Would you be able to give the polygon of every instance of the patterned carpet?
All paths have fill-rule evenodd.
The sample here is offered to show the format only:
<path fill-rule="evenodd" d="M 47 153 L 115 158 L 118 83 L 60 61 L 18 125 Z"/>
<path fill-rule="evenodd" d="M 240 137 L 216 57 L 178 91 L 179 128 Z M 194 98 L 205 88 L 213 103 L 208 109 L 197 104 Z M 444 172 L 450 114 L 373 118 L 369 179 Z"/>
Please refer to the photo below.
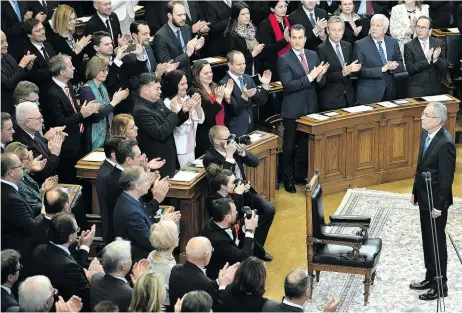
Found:
<path fill-rule="evenodd" d="M 363 306 L 364 276 L 322 272 L 319 283 L 315 283 L 313 298 L 306 306 L 306 311 L 322 311 L 324 304 L 330 296 L 339 296 L 341 300 L 340 312 L 380 312 L 399 311 L 404 312 L 419 311 L 423 312 L 436 311 L 436 301 L 427 302 L 418 300 L 419 291 L 413 291 L 409 289 L 409 283 L 414 280 L 423 280 L 425 272 L 422 248 L 418 208 L 413 206 L 409 202 L 410 195 L 360 189 L 351 189 L 346 194 L 336 213 L 346 215 L 364 215 L 372 217 L 370 237 L 381 237 L 383 242 L 382 252 L 378 267 L 375 283 L 371 288 L 368 307 Z M 448 284 L 449 296 L 445 298 L 446 312 L 460 312 L 462 295 L 462 266 L 448 237 Z M 462 199 L 458 198 L 454 200 L 454 206 L 450 208 L 446 230 L 451 234 L 459 249 L 462 249 Z M 344 228 L 334 227 L 329 230 L 335 233 L 353 234 L 352 228 Z"/>

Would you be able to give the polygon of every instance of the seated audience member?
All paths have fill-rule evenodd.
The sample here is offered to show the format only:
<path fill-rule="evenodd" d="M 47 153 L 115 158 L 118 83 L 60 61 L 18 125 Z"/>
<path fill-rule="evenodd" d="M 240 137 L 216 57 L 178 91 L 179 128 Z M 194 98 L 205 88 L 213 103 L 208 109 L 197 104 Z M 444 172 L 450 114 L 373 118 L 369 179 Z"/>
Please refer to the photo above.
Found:
<path fill-rule="evenodd" d="M 83 146 L 84 155 L 102 146 L 106 139 L 106 134 L 112 118 L 114 108 L 122 101 L 128 97 L 128 89 L 122 90 L 121 88 L 113 95 L 111 100 L 105 85 L 108 74 L 108 64 L 105 59 L 97 57 L 92 57 L 87 64 L 85 72 L 86 83 L 82 88 L 80 95 L 81 103 L 95 101 L 100 104 L 100 109 L 97 114 L 93 115 L 84 121 Z"/>
<path fill-rule="evenodd" d="M 240 265 L 231 284 L 227 286 L 223 293 L 223 301 L 219 307 L 219 312 L 261 312 L 264 304 L 269 300 L 264 297 L 266 280 L 266 268 L 263 261 L 255 257 L 247 257 Z"/>
<path fill-rule="evenodd" d="M 106 300 L 104 301 L 102 301 L 95 306 L 94 309 L 95 312 L 119 312 L 119 307 L 112 302 L 113 301 Z"/>
<path fill-rule="evenodd" d="M 186 108 L 175 107 L 175 109 L 169 110 L 160 98 L 161 94 L 161 88 L 160 79 L 153 74 L 147 73 L 143 73 L 140 77 L 140 96 L 137 100 L 133 112 L 134 121 L 138 127 L 138 133 L 137 140 L 141 149 L 149 159 L 160 158 L 167 162 L 159 171 L 162 177 L 166 176 L 173 177 L 175 173 L 176 163 L 176 151 L 173 133 L 176 127 L 184 123 L 189 117 L 189 113 L 185 112 Z"/>
<path fill-rule="evenodd" d="M 246 74 L 253 75 L 259 72 L 261 68 L 260 61 L 256 56 L 259 56 L 265 47 L 265 44 L 259 43 L 256 38 L 257 32 L 257 28 L 252 24 L 250 16 L 250 8 L 244 1 L 237 1 L 232 4 L 231 13 L 231 17 L 229 20 L 228 25 L 224 33 L 228 51 L 240 51 L 244 57 L 244 61 L 245 65 L 243 70 Z M 227 62 L 230 62 L 229 57 Z"/>
<path fill-rule="evenodd" d="M 1 112 L 1 152 L 3 153 L 5 148 L 7 144 L 13 141 L 13 135 L 15 132 L 13 122 L 10 114 L 5 112 Z"/>
<path fill-rule="evenodd" d="M 19 261 L 20 261 L 21 255 L 16 251 L 12 249 L 6 249 L 1 251 L 1 312 L 19 312 L 19 304 L 15 297 L 12 291 L 13 286 L 19 278 L 19 274 L 22 267 Z"/>
<path fill-rule="evenodd" d="M 226 127 L 222 126 L 215 126 L 210 130 L 209 139 L 213 146 L 206 153 L 203 160 L 204 167 L 206 168 L 213 163 L 224 168 L 232 171 L 237 179 L 246 180 L 243 164 L 249 167 L 257 167 L 259 163 L 258 158 L 250 152 L 244 149 L 233 141 L 227 143 L 230 133 Z M 251 208 L 258 211 L 259 219 L 259 226 L 255 234 L 255 240 L 263 246 L 266 240 L 268 232 L 274 218 L 275 210 L 272 204 L 260 195 L 251 187 L 248 193 L 250 198 L 250 202 L 244 204 L 248 205 L 250 204 Z M 264 260 L 271 261 L 272 257 L 267 253 Z"/>
<path fill-rule="evenodd" d="M 200 94 L 202 106 L 204 113 L 204 123 L 197 125 L 195 157 L 203 156 L 210 146 L 210 142 L 208 139 L 208 135 L 210 128 L 216 125 L 225 125 L 225 112 L 223 100 L 226 99 L 230 100 L 233 87 L 233 81 L 231 80 L 224 86 L 219 86 L 213 82 L 213 72 L 209 63 L 205 60 L 197 60 L 192 67 L 192 87 L 190 92 Z"/>
<path fill-rule="evenodd" d="M 128 114 L 122 114 L 118 114 L 113 117 L 110 129 L 111 131 L 111 136 L 118 136 L 126 139 L 135 140 L 138 134 L 138 127 L 136 126 L 132 115 Z"/>
<path fill-rule="evenodd" d="M 83 66 L 84 50 L 91 41 L 91 34 L 84 36 L 78 40 L 76 40 L 75 30 L 77 18 L 77 15 L 74 9 L 70 5 L 62 4 L 58 6 L 53 14 L 52 23 L 52 30 L 49 34 L 49 42 L 55 48 L 56 53 L 65 54 L 70 56 L 75 70 L 76 68 L 74 77 L 70 82 L 80 91 L 81 83 L 84 79 L 84 70 Z"/>
<path fill-rule="evenodd" d="M 258 225 L 258 217 L 253 211 L 250 218 L 244 218 L 245 228 L 245 235 L 239 231 L 240 225 L 238 212 L 233 201 L 227 198 L 219 199 L 213 201 L 210 211 L 212 216 L 203 229 L 201 235 L 209 239 L 214 250 L 210 261 L 207 267 L 207 276 L 213 279 L 217 278 L 222 267 L 226 264 L 234 264 L 242 261 L 248 257 L 256 255 L 257 251 L 256 246 L 259 244 L 254 242 L 254 232 Z"/>
<path fill-rule="evenodd" d="M 172 269 L 170 276 L 169 287 L 169 296 L 171 304 L 175 303 L 190 291 L 201 290 L 205 291 L 212 297 L 213 301 L 214 309 L 216 309 L 221 301 L 222 290 L 233 281 L 235 272 L 239 266 L 238 263 L 222 269 L 222 275 L 216 280 L 212 280 L 205 275 L 206 267 L 209 262 L 213 252 L 213 248 L 209 240 L 204 237 L 193 237 L 188 242 L 186 248 L 186 263 L 175 265 Z"/>
<path fill-rule="evenodd" d="M 401 1 L 396 5 L 392 7 L 390 19 L 390 33 L 392 37 L 398 40 L 399 45 L 402 56 L 404 52 L 404 45 L 408 42 L 413 38 L 417 37 L 416 23 L 419 17 L 424 16 L 429 17 L 429 4 L 423 4 L 424 1 L 414 0 L 406 1 Z"/>
<path fill-rule="evenodd" d="M 150 234 L 150 228 L 154 222 L 154 217 L 159 209 L 159 205 L 164 199 L 168 191 L 170 183 L 167 176 L 160 181 L 159 178 L 147 173 L 141 166 L 133 166 L 123 171 L 119 181 L 120 187 L 123 191 L 116 203 L 114 210 L 114 215 L 113 219 L 115 236 L 123 238 L 132 242 L 133 260 L 136 261 L 147 257 L 152 250 L 151 244 L 149 240 Z M 146 204 L 140 201 L 141 197 L 148 193 L 153 183 L 155 183 L 151 190 L 153 200 Z M 178 221 L 182 215 L 179 212 L 167 213 L 165 217 L 168 220 Z"/>
<path fill-rule="evenodd" d="M 18 156 L 12 153 L 5 153 L 1 154 L 1 204 L 3 208 L 11 208 L 1 210 L 1 222 L 2 230 L 1 245 L 3 249 L 13 249 L 18 251 L 23 255 L 30 254 L 30 249 L 32 242 L 31 234 L 43 218 L 42 214 L 35 212 L 26 199 L 19 192 L 18 185 L 22 180 L 24 173 L 23 166 Z"/>
<path fill-rule="evenodd" d="M 348 42 L 341 40 L 344 30 L 345 25 L 341 18 L 337 16 L 329 18 L 326 30 L 329 36 L 327 40 L 316 48 L 319 60 L 330 65 L 326 73 L 326 84 L 318 90 L 320 111 L 323 111 L 348 107 L 355 105 L 355 98 L 353 86 L 351 79 L 351 74 L 360 70 L 361 66 L 357 61 L 353 61 L 353 52 L 352 45 Z"/>
<path fill-rule="evenodd" d="M 32 256 L 34 263 L 36 273 L 44 275 L 48 277 L 55 288 L 59 290 L 59 294 L 67 301 L 74 295 L 81 298 L 83 305 L 83 311 L 90 311 L 90 282 L 92 275 L 103 270 L 97 259 L 93 259 L 87 271 L 79 264 L 83 260 L 88 259 L 89 249 L 94 238 L 95 232 L 95 226 L 90 230 L 82 232 L 79 242 L 80 244 L 78 252 L 74 258 L 70 251 L 69 247 L 75 243 L 80 230 L 73 215 L 66 212 L 60 212 L 52 218 L 48 233 L 49 242 L 38 246 L 35 250 Z"/>
<path fill-rule="evenodd" d="M 70 57 L 66 55 L 58 55 L 50 60 L 50 71 L 53 77 L 52 82 L 46 89 L 47 94 L 44 103 L 47 104 L 43 111 L 45 120 L 49 127 L 60 126 L 66 126 L 65 130 L 68 135 L 62 146 L 59 165 L 56 169 L 62 183 L 71 183 L 76 182 L 76 173 L 75 166 L 78 160 L 84 155 L 81 146 L 81 137 L 84 131 L 84 121 L 92 115 L 98 112 L 100 108 L 100 104 L 95 101 L 86 102 L 82 103 L 79 112 L 75 94 L 72 86 L 69 81 L 73 78 L 74 70 Z"/>
<path fill-rule="evenodd" d="M 177 264 L 173 255 L 173 251 L 179 244 L 179 237 L 178 226 L 172 221 L 164 220 L 152 225 L 150 230 L 151 232 L 149 239 L 155 250 L 149 254 L 148 259 L 150 265 L 149 269 L 162 275 L 163 275 L 166 292 L 166 297 L 163 304 L 166 308 L 170 306 L 169 293 L 169 282 L 171 270 Z"/>
<path fill-rule="evenodd" d="M 295 269 L 288 273 L 284 281 L 284 289 L 285 295 L 281 303 L 279 302 L 268 300 L 263 306 L 262 312 L 304 312 L 304 305 L 310 298 L 310 278 L 305 269 Z M 336 312 L 338 307 L 339 301 L 338 299 L 332 298 L 326 305 L 323 312 Z"/>
<path fill-rule="evenodd" d="M 134 285 L 132 301 L 130 307 L 131 312 L 162 312 L 162 304 L 166 297 L 166 292 L 164 286 L 164 277 L 160 274 L 152 271 L 148 271 L 140 276 L 136 281 Z"/>
<path fill-rule="evenodd" d="M 212 312 L 213 301 L 210 295 L 206 292 L 202 290 L 195 290 L 197 291 L 192 291 L 185 294 L 178 304 L 180 308 L 174 312 Z"/>
<path fill-rule="evenodd" d="M 27 81 L 22 81 L 18 83 L 13 92 L 13 102 L 15 106 L 23 102 L 33 102 L 39 105 L 39 89 L 37 85 L 31 82 Z M 15 112 L 12 113 L 15 114 Z"/>
<path fill-rule="evenodd" d="M 51 128 L 43 137 L 40 133 L 43 127 L 42 115 L 36 102 L 30 102 L 26 101 L 21 103 L 16 106 L 16 121 L 18 126 L 14 135 L 14 140 L 23 144 L 32 152 L 31 157 L 34 159 L 39 158 L 46 159 L 45 167 L 40 171 L 32 170 L 35 172 L 32 176 L 39 184 L 43 183 L 46 179 L 55 175 L 60 161 L 60 157 L 63 143 L 67 134 L 63 132 L 63 127 Z"/>
<path fill-rule="evenodd" d="M 388 29 L 389 21 L 385 15 L 380 14 L 376 14 L 371 18 L 370 35 L 356 42 L 354 48 L 354 55 L 361 67 L 358 73 L 358 77 L 356 97 L 356 103 L 363 104 L 376 103 L 382 101 L 394 100 L 396 93 L 394 79 L 394 75 L 404 71 L 402 56 L 399 47 L 398 41 L 394 38 L 385 35 Z"/>
<path fill-rule="evenodd" d="M 175 70 L 164 75 L 162 79 L 162 94 L 164 97 L 164 103 L 166 107 L 172 111 L 177 111 L 182 110 L 189 113 L 189 117 L 185 122 L 174 129 L 173 134 L 176 148 L 177 156 L 180 168 L 184 168 L 190 164 L 195 160 L 195 150 L 196 132 L 198 125 L 204 123 L 204 112 L 201 105 L 201 98 L 199 94 L 195 93 L 190 96 L 187 95 L 188 84 L 187 79 L 183 72 Z"/>
<path fill-rule="evenodd" d="M 231 132 L 237 136 L 241 136 L 250 132 L 253 130 L 253 105 L 264 106 L 268 96 L 269 84 L 271 80 L 272 74 L 269 70 L 264 71 L 262 76 L 258 75 L 259 80 L 262 88 L 257 88 L 252 78 L 247 74 L 245 74 L 245 66 L 246 62 L 243 54 L 239 51 L 233 50 L 227 54 L 228 66 L 229 70 L 225 76 L 220 82 L 221 85 L 226 85 L 231 78 L 235 87 L 237 88 L 233 88 L 231 95 L 231 99 L 225 99 L 230 109 L 226 111 L 225 122 Z"/>
<path fill-rule="evenodd" d="M 162 63 L 168 62 L 179 63 L 178 69 L 183 71 L 187 77 L 189 82 L 191 79 L 191 59 L 196 58 L 196 52 L 200 50 L 204 45 L 205 42 L 204 37 L 192 37 L 192 31 L 190 26 L 186 24 L 186 13 L 183 1 L 170 1 L 167 6 L 166 13 L 167 11 L 168 22 L 164 24 L 154 36 L 153 45 L 154 52 L 157 62 Z M 177 40 L 172 40 L 173 37 Z"/>
<path fill-rule="evenodd" d="M 342 40 L 348 42 L 353 46 L 356 41 L 361 39 L 367 36 L 366 27 L 363 28 L 362 23 L 363 22 L 361 18 L 355 11 L 355 5 L 354 0 L 339 0 L 339 6 L 335 14 L 339 16 L 343 20 L 344 24 L 344 31 L 343 35 Z"/>
<path fill-rule="evenodd" d="M 14 112 L 14 107 L 13 92 L 18 83 L 26 78 L 27 71 L 31 68 L 36 57 L 35 55 L 27 54 L 22 57 L 18 64 L 12 55 L 8 54 L 8 45 L 7 38 L 4 32 L 0 30 L 1 48 L 1 96 L 2 110 L 11 114 Z"/>
<path fill-rule="evenodd" d="M 286 15 L 287 11 L 287 1 L 283 0 L 278 1 L 267 1 L 271 12 L 268 17 L 261 22 L 258 28 L 258 38 L 264 46 L 262 61 L 263 65 L 262 68 L 269 69 L 272 73 L 272 78 L 275 82 L 279 80 L 279 76 L 277 72 L 277 62 L 278 56 L 283 54 L 290 49 L 289 38 L 290 21 Z"/>
<path fill-rule="evenodd" d="M 441 81 L 440 73 L 446 71 L 448 65 L 445 58 L 446 52 L 445 46 L 441 40 L 431 36 L 432 30 L 432 22 L 427 16 L 421 16 L 416 23 L 416 28 L 417 36 L 404 45 L 404 59 L 409 76 L 408 87 L 408 97 L 418 97 L 436 95 L 444 93 L 444 87 Z"/>

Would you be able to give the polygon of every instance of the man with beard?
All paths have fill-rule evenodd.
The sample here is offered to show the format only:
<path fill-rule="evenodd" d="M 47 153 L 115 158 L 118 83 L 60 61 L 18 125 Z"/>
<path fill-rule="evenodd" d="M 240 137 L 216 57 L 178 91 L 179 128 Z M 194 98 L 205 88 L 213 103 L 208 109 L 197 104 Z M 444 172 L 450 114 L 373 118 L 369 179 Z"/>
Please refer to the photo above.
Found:
<path fill-rule="evenodd" d="M 182 1 L 170 1 L 167 6 L 167 10 L 168 22 L 155 34 L 153 44 L 155 56 L 158 62 L 169 62 L 171 59 L 173 63 L 179 62 L 178 69 L 183 71 L 186 75 L 189 81 L 191 81 L 191 59 L 195 57 L 196 51 L 199 51 L 204 45 L 205 41 L 203 37 L 197 37 L 192 38 L 192 31 L 190 26 L 186 24 L 186 11 Z"/>

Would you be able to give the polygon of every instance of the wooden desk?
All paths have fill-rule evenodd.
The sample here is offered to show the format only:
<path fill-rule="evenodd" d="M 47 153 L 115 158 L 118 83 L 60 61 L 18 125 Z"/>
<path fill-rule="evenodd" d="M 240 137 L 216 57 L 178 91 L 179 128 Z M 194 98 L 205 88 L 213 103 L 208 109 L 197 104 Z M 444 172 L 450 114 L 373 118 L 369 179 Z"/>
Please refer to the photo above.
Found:
<path fill-rule="evenodd" d="M 69 195 L 69 207 L 72 209 L 77 201 L 81 195 L 81 192 L 82 188 L 80 185 L 62 184 L 58 184 L 58 186 L 64 188 L 68 191 Z"/>
<path fill-rule="evenodd" d="M 456 32 L 445 31 L 441 29 L 433 29 L 431 35 L 434 37 L 438 37 L 436 38 L 442 39 L 442 37 L 457 35 L 461 36 L 460 32 Z"/>
<path fill-rule="evenodd" d="M 309 135 L 308 142 L 308 178 L 313 176 L 315 169 L 319 169 L 323 183 L 323 191 L 326 195 L 344 191 L 351 187 L 362 187 L 410 178 L 414 177 L 417 163 L 421 131 L 421 115 L 428 102 L 418 102 L 413 99 L 406 99 L 410 102 L 393 108 L 385 108 L 376 104 L 370 104 L 375 110 L 361 113 L 350 113 L 340 110 L 334 110 L 340 114 L 325 121 L 318 121 L 307 117 L 303 117 L 297 120 L 297 129 Z M 447 95 L 454 100 L 444 102 L 448 109 L 448 118 L 446 126 L 454 137 L 456 126 L 456 116 L 459 109 L 460 100 Z"/>

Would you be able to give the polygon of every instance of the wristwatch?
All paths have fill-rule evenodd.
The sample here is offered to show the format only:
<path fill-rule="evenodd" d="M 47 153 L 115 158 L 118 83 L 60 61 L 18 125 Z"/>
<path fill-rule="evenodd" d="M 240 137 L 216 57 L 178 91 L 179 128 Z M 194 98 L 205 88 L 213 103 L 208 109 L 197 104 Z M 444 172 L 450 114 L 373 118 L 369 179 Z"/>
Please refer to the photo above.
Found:
<path fill-rule="evenodd" d="M 246 229 L 246 232 L 248 232 L 253 234 L 254 232 L 254 230 L 252 229 Z"/>

